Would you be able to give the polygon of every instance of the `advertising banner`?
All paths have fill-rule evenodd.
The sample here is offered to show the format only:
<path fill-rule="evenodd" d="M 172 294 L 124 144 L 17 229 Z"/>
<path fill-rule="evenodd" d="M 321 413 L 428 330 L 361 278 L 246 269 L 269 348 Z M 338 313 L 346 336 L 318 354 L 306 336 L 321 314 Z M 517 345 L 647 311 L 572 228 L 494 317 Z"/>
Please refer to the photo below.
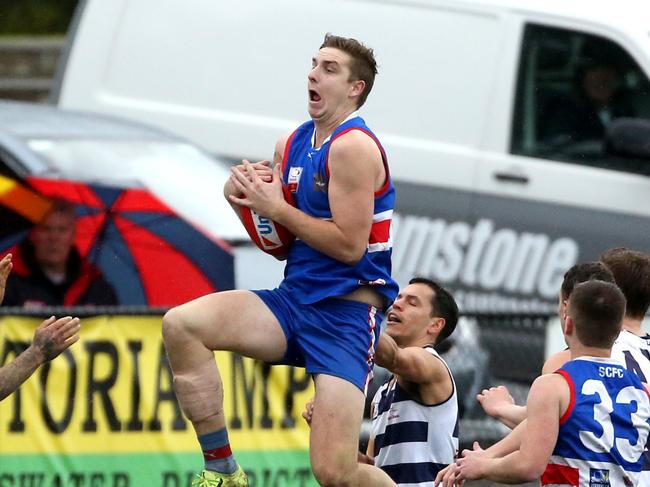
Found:
<path fill-rule="evenodd" d="M 0 487 L 48 487 L 52 486 L 99 487 L 190 487 L 193 474 L 201 471 L 203 462 L 193 428 L 183 415 L 173 392 L 170 371 L 161 338 L 161 318 L 148 316 L 100 316 L 82 319 L 81 340 L 56 359 L 40 368 L 20 389 L 0 403 Z M 316 485 L 309 468 L 308 427 L 300 416 L 306 401 L 313 396 L 312 380 L 302 369 L 268 365 L 229 353 L 217 352 L 216 357 L 224 384 L 224 407 L 231 444 L 237 460 L 248 472 L 250 487 Z M 3 316 L 0 320 L 0 366 L 5 365 L 29 345 L 40 319 Z"/>

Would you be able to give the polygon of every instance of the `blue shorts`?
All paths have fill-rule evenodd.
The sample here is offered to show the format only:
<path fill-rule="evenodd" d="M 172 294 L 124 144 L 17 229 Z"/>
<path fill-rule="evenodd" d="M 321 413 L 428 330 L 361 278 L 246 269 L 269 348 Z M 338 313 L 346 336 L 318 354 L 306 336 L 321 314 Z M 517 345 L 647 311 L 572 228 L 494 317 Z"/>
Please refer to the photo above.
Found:
<path fill-rule="evenodd" d="M 329 298 L 313 304 L 305 305 L 300 304 L 291 299 L 290 293 L 282 289 L 253 291 L 269 308 L 278 320 L 284 332 L 287 342 L 287 349 L 284 357 L 278 364 L 304 367 L 309 374 L 326 374 L 342 378 L 354 384 L 365 393 L 372 374 L 375 346 L 377 342 L 383 314 L 377 307 L 360 302 L 334 298 Z"/>

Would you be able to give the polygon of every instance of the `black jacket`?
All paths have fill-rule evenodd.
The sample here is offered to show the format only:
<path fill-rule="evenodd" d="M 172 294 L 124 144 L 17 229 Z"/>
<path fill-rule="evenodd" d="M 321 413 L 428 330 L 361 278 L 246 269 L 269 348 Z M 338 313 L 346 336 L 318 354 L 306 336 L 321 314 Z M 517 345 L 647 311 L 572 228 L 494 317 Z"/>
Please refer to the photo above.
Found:
<path fill-rule="evenodd" d="M 8 306 L 43 305 L 63 305 L 67 306 L 86 305 L 113 305 L 118 304 L 115 292 L 111 285 L 104 279 L 99 269 L 82 259 L 75 247 L 71 251 L 67 267 L 67 278 L 63 283 L 57 284 L 52 282 L 42 271 L 35 259 L 33 245 L 27 240 L 10 250 L 12 254 L 13 268 L 8 280 L 3 305 Z"/>

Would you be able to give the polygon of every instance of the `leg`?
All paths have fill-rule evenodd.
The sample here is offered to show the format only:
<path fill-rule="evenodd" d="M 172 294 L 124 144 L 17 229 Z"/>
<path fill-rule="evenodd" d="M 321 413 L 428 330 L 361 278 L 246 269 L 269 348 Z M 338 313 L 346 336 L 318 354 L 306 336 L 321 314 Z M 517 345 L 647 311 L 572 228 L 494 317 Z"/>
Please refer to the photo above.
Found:
<path fill-rule="evenodd" d="M 378 487 L 396 485 L 385 472 L 374 466 L 357 463 L 358 442 L 364 404 L 364 395 L 355 385 L 341 378 L 319 373 L 315 380 L 315 395 L 310 438 L 310 454 L 313 472 L 320 485 L 331 487 L 373 486 Z"/>
<path fill-rule="evenodd" d="M 212 350 L 225 350 L 237 352 L 250 357 L 266 361 L 278 361 L 283 357 L 287 346 L 283 330 L 273 314 L 257 295 L 248 291 L 228 291 L 204 296 L 168 311 L 163 320 L 163 336 L 174 378 L 174 385 L 180 404 L 199 435 L 216 431 L 226 427 L 223 412 L 223 391 L 221 379 Z"/>

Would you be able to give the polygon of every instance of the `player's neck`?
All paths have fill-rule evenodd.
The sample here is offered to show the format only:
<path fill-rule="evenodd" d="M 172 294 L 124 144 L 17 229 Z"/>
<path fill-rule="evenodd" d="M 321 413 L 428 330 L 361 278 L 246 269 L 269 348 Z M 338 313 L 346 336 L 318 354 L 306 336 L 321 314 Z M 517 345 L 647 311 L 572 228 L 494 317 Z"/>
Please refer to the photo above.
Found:
<path fill-rule="evenodd" d="M 349 107 L 343 108 L 343 106 L 340 110 L 328 117 L 320 119 L 314 119 L 315 129 L 315 136 L 314 147 L 320 147 L 330 135 L 331 136 L 335 129 L 345 121 L 350 115 L 356 111 L 356 107 Z"/>
<path fill-rule="evenodd" d="M 592 347 L 588 347 L 577 343 L 570 346 L 571 359 L 573 359 L 584 356 L 595 357 L 609 358 L 611 355 L 611 348 L 607 349 Z"/>
<path fill-rule="evenodd" d="M 643 320 L 626 316 L 623 321 L 623 329 L 624 329 L 638 336 L 644 336 L 645 333 L 642 327 L 642 322 Z"/>

